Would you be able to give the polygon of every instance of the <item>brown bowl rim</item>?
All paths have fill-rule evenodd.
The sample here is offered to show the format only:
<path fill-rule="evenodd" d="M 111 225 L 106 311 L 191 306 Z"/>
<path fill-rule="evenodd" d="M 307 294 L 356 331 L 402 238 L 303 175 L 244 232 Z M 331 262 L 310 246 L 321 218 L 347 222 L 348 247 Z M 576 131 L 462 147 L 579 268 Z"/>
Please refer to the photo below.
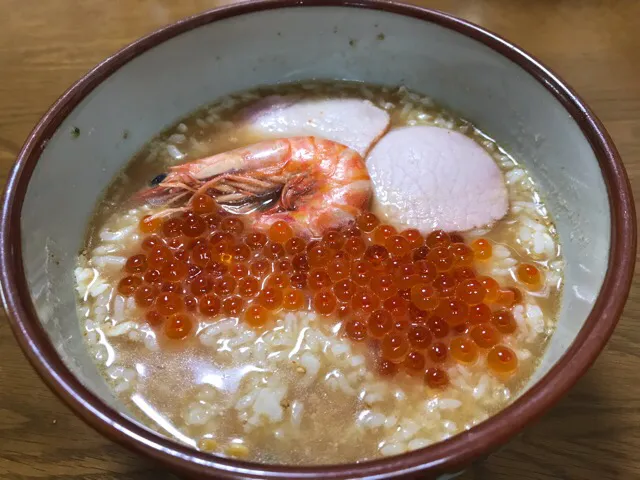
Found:
<path fill-rule="evenodd" d="M 199 478 L 388 478 L 421 473 L 435 474 L 455 471 L 501 445 L 557 402 L 592 364 L 612 333 L 624 306 L 632 282 L 636 248 L 636 221 L 630 185 L 619 154 L 603 125 L 570 87 L 534 58 L 513 44 L 480 27 L 446 13 L 415 6 L 377 0 L 261 0 L 227 6 L 204 12 L 169 25 L 133 42 L 99 64 L 65 92 L 45 114 L 28 137 L 8 178 L 0 216 L 0 278 L 3 303 L 15 336 L 28 359 L 48 386 L 86 422 L 104 435 L 181 473 Z M 21 259 L 20 215 L 28 184 L 42 150 L 66 117 L 89 93 L 114 72 L 134 58 L 166 40 L 198 27 L 235 16 L 274 9 L 306 6 L 363 8 L 404 15 L 442 26 L 480 42 L 520 66 L 555 96 L 576 122 L 589 142 L 600 164 L 611 205 L 611 245 L 607 273 L 595 304 L 578 336 L 553 368 L 528 391 L 505 409 L 472 429 L 426 448 L 393 457 L 353 464 L 308 467 L 267 465 L 224 458 L 202 453 L 148 430 L 109 407 L 80 383 L 61 360 L 40 323 L 30 297 Z"/>

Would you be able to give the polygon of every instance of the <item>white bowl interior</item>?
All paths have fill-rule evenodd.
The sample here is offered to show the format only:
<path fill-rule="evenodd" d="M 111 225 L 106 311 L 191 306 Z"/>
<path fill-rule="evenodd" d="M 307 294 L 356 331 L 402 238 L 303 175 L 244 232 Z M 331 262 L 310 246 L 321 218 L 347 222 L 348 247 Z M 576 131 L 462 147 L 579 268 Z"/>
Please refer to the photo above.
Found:
<path fill-rule="evenodd" d="M 21 220 L 24 265 L 30 291 L 40 319 L 60 355 L 77 377 L 103 400 L 126 414 L 125 408 L 111 394 L 85 350 L 76 312 L 73 271 L 90 216 L 101 192 L 126 162 L 156 133 L 197 108 L 225 94 L 257 86 L 306 79 L 348 79 L 388 85 L 401 85 L 428 95 L 473 122 L 526 165 L 543 190 L 560 235 L 566 261 L 566 286 L 557 330 L 530 386 L 555 364 L 580 331 L 600 289 L 606 271 L 610 241 L 609 200 L 597 160 L 576 123 L 553 95 L 522 68 L 479 42 L 442 27 L 413 18 L 384 12 L 343 7 L 306 7 L 264 11 L 218 21 L 175 37 L 140 55 L 112 74 L 73 110 L 44 149 L 28 189 Z M 80 136 L 74 139 L 70 132 L 73 126 L 80 127 Z M 123 139 L 125 129 L 131 133 Z"/>

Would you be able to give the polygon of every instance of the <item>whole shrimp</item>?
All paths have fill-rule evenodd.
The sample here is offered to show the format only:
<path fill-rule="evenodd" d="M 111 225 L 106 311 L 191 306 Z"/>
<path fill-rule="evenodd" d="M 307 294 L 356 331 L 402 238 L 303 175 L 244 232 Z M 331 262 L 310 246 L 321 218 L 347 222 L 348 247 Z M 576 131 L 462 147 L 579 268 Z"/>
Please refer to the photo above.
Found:
<path fill-rule="evenodd" d="M 196 195 L 204 193 L 210 195 L 220 204 L 242 204 L 259 201 L 267 196 L 280 195 L 277 205 L 265 211 L 256 210 L 250 214 L 256 228 L 265 230 L 277 220 L 287 221 L 297 233 L 309 237 L 321 236 L 326 230 L 344 225 L 353 219 L 368 207 L 372 194 L 372 184 L 363 158 L 355 151 L 339 143 L 315 137 L 293 137 L 266 141 L 207 157 L 170 168 L 170 173 L 156 186 L 140 192 L 136 198 L 154 204 L 174 205 L 180 201 L 188 201 Z M 180 209 L 167 209 L 168 213 Z"/>

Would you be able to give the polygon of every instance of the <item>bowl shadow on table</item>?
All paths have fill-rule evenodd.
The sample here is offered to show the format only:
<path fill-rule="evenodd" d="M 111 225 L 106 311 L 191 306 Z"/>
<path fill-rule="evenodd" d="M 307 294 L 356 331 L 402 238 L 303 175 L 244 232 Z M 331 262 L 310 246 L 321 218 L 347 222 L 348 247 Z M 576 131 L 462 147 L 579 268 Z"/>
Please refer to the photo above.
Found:
<path fill-rule="evenodd" d="M 638 406 L 625 405 L 616 391 L 606 388 L 609 384 L 608 362 L 600 361 L 578 383 L 566 397 L 540 419 L 498 451 L 473 465 L 461 476 L 460 480 L 516 479 L 523 480 L 556 479 L 570 480 L 574 479 L 585 480 L 620 479 L 630 478 L 631 472 L 620 470 L 619 464 L 628 464 L 630 458 L 635 456 L 633 449 L 636 442 L 628 442 L 630 435 L 637 436 L 630 410 Z M 619 448 L 626 442 L 630 447 L 626 450 Z M 624 421 L 625 415 L 630 421 Z"/>

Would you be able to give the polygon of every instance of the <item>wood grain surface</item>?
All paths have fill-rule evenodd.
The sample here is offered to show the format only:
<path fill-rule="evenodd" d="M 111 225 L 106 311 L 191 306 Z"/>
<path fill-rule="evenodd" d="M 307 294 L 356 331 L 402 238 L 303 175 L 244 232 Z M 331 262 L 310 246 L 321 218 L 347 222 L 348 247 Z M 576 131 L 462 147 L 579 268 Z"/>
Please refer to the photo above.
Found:
<path fill-rule="evenodd" d="M 0 0 L 0 181 L 4 181 L 27 134 L 51 103 L 74 81 L 102 59 L 138 37 L 175 20 L 226 3 L 214 0 Z M 601 118 L 621 152 L 637 196 L 640 183 L 640 2 L 635 0 L 475 0 L 417 0 L 419 4 L 449 12 L 479 24 L 515 42 L 547 64 L 577 90 Z M 499 452 L 463 475 L 463 480 L 508 479 L 536 480 L 547 479 L 640 479 L 640 283 L 637 275 L 625 313 L 609 345 L 591 370 L 550 413 Z M 0 479 L 166 480 L 172 477 L 162 469 L 101 437 L 73 415 L 43 384 L 19 351 L 4 317 L 0 323 Z"/>

